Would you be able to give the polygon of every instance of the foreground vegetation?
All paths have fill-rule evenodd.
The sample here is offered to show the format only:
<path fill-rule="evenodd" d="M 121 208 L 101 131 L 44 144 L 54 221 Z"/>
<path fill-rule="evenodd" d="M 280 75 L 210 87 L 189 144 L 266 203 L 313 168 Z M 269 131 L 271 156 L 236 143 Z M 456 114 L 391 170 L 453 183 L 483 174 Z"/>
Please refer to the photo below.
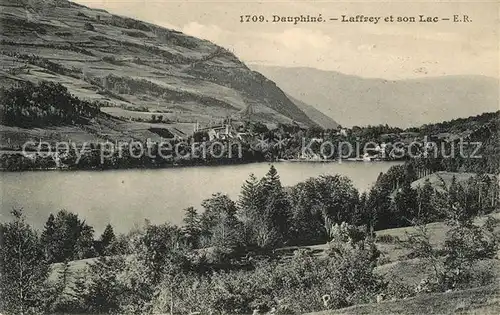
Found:
<path fill-rule="evenodd" d="M 455 182 L 437 191 L 427 185 L 414 189 L 407 185 L 386 196 L 383 188 L 399 178 L 391 175 L 394 170 L 382 175 L 370 193 L 361 196 L 346 177 L 334 176 L 314 178 L 290 188 L 282 187 L 276 170 L 272 167 L 261 181 L 251 176 L 243 186 L 240 198 L 236 203 L 223 194 L 217 194 L 202 203 L 204 210 L 201 215 L 193 208 L 187 208 L 183 227 L 148 223 L 124 235 L 115 235 L 112 226 L 108 226 L 100 237 L 95 239 L 94 230 L 76 215 L 64 210 L 50 216 L 41 234 L 25 223 L 22 211 L 13 210 L 14 221 L 1 225 L 1 310 L 7 314 L 54 313 L 105 313 L 138 314 L 161 313 L 246 314 L 254 311 L 281 314 L 294 314 L 340 308 L 387 299 L 401 299 L 436 292 L 456 291 L 489 284 L 496 279 L 490 270 L 478 267 L 493 261 L 498 249 L 498 222 L 491 217 L 479 223 L 474 220 L 477 216 L 496 211 L 498 195 L 493 185 L 478 184 L 488 178 L 479 176 L 464 183 Z M 405 248 L 405 259 L 416 259 L 427 271 L 415 285 L 393 276 L 386 277 L 377 269 L 388 262 L 384 256 L 384 244 L 392 243 Z M 439 220 L 448 226 L 441 244 L 432 243 L 426 223 Z M 404 238 L 373 232 L 380 229 L 408 225 L 415 226 Z M 306 249 L 288 250 L 282 246 L 328 243 L 322 256 Z"/>
<path fill-rule="evenodd" d="M 384 303 L 359 305 L 347 308 L 331 311 L 326 311 L 314 313 L 316 315 L 350 315 L 373 314 L 381 315 L 404 314 L 426 314 L 431 315 L 464 314 L 493 315 L 498 314 L 500 307 L 500 291 L 498 285 L 491 285 L 483 287 L 454 292 L 425 294 L 415 297 L 403 300 L 382 302 Z"/>

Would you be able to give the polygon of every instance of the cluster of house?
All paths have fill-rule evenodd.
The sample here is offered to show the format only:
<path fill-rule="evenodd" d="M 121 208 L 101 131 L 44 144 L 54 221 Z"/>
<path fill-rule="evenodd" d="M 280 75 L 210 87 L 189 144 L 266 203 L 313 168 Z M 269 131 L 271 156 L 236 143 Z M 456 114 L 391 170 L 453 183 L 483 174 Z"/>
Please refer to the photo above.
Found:
<path fill-rule="evenodd" d="M 428 135 L 426 139 L 418 132 L 404 132 L 398 133 L 382 134 L 380 137 L 382 142 L 395 142 L 397 141 L 409 144 L 410 143 L 416 141 L 423 141 L 423 140 L 439 142 L 452 142 L 456 141 L 460 139 L 466 139 L 474 132 L 470 130 L 468 130 L 458 133 L 454 133 L 446 132 Z"/>
<path fill-rule="evenodd" d="M 229 121 L 229 122 L 206 127 L 200 127 L 200 123 L 196 123 L 194 127 L 194 132 L 206 132 L 208 135 L 210 141 L 220 140 L 224 140 L 237 139 L 243 141 L 248 141 L 251 136 L 249 132 L 244 132 L 244 127 L 242 123 L 233 122 Z"/>

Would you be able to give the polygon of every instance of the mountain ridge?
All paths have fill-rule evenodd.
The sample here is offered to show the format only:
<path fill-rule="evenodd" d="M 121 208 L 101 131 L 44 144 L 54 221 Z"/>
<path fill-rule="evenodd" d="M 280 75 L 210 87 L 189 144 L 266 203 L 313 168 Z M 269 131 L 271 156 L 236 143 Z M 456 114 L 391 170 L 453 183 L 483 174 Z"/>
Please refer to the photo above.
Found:
<path fill-rule="evenodd" d="M 461 76 L 455 75 L 393 80 L 378 78 L 368 78 L 331 71 L 307 67 L 292 67 L 266 66 L 251 64 L 251 68 L 259 71 L 274 81 L 287 93 L 291 96 L 312 105 L 317 109 L 333 118 L 343 117 L 340 123 L 346 126 L 388 124 L 394 126 L 404 127 L 417 126 L 429 123 L 449 120 L 454 118 L 471 116 L 486 112 L 498 111 L 499 97 L 499 86 L 498 79 L 479 75 Z"/>
<path fill-rule="evenodd" d="M 287 94 L 287 97 L 293 102 L 309 117 L 318 124 L 321 128 L 326 129 L 336 129 L 340 126 L 335 120 L 321 112 L 321 111 L 317 109 L 313 106 L 305 103 Z"/>
<path fill-rule="evenodd" d="M 0 18 L 2 29 L 0 36 L 2 57 L 0 75 L 1 86 L 13 85 L 20 81 L 38 82 L 44 80 L 62 83 L 75 96 L 99 103 L 103 111 L 119 118 L 132 119 L 143 119 L 137 115 L 151 117 L 150 112 L 163 112 L 162 118 L 169 122 L 189 123 L 200 122 L 208 124 L 229 116 L 238 118 L 241 110 L 248 106 L 253 106 L 253 119 L 267 123 L 297 123 L 303 126 L 317 125 L 278 88 L 275 83 L 249 68 L 228 50 L 209 41 L 189 36 L 180 32 L 130 18 L 117 15 L 64 0 L 34 1 L 20 1 L 2 0 Z"/>

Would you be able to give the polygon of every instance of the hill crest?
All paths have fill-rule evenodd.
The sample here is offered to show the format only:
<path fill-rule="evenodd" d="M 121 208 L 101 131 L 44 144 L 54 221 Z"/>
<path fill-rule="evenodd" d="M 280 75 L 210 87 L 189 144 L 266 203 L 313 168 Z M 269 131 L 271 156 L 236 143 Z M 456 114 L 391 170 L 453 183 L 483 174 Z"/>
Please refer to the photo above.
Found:
<path fill-rule="evenodd" d="M 0 79 L 3 86 L 13 85 L 20 81 L 36 82 L 43 80 L 62 83 L 77 97 L 98 102 L 104 111 L 114 116 L 129 119 L 142 115 L 151 116 L 150 112 L 161 112 L 164 119 L 170 122 L 187 123 L 199 122 L 208 124 L 228 117 L 239 118 L 240 112 L 248 106 L 253 107 L 254 120 L 269 123 L 297 123 L 304 126 L 317 125 L 280 90 L 276 84 L 257 72 L 251 70 L 231 52 L 208 41 L 189 36 L 180 32 L 130 18 L 115 15 L 103 10 L 93 9 L 64 0 L 36 1 L 18 1 L 2 0 L 0 17 L 3 30 L 0 36 L 2 57 Z"/>

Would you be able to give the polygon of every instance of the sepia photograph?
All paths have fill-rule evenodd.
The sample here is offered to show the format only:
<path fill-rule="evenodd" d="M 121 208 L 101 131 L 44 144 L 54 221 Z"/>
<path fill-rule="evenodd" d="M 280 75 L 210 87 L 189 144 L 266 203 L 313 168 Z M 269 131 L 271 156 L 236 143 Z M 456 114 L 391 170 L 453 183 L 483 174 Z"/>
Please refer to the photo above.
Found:
<path fill-rule="evenodd" d="M 0 315 L 299 315 L 394 315 L 500 314 L 500 2 L 494 0 L 93 0 L 0 0 Z"/>

